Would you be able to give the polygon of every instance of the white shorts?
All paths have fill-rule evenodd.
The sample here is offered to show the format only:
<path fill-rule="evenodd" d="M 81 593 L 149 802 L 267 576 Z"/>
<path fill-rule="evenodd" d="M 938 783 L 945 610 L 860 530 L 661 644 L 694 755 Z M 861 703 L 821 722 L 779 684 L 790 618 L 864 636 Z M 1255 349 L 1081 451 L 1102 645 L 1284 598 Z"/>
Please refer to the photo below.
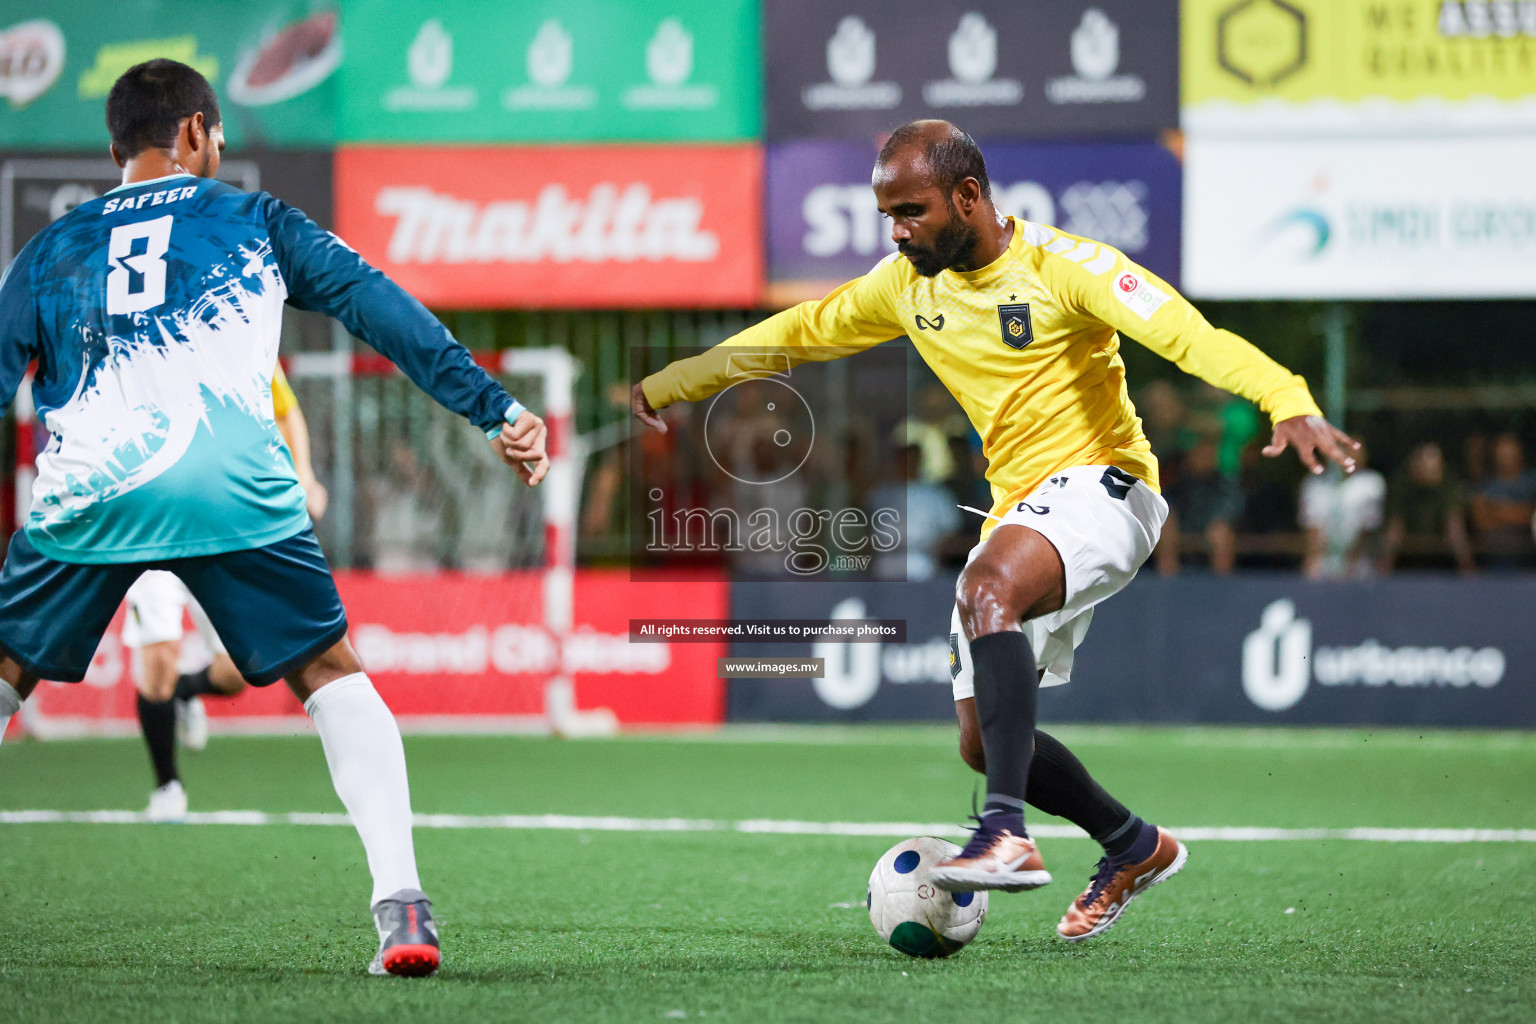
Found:
<path fill-rule="evenodd" d="M 1164 499 L 1144 483 L 1115 467 L 1088 464 L 1061 471 L 1008 512 L 999 524 L 1021 524 L 1044 535 L 1059 552 L 1065 569 L 1066 599 L 1061 610 L 1024 622 L 1024 633 L 1029 637 L 1038 668 L 1044 671 L 1041 686 L 1061 685 L 1069 681 L 1076 648 L 1086 635 L 1096 605 L 1127 586 L 1156 545 L 1169 509 Z M 951 620 L 952 682 L 955 701 L 974 697 L 973 668 L 957 605 Z M 971 550 L 968 560 L 974 560 L 983 545 Z"/>
<path fill-rule="evenodd" d="M 144 572 L 129 589 L 126 595 L 128 610 L 123 626 L 122 639 L 125 646 L 136 649 L 153 644 L 181 640 L 184 634 L 183 611 L 189 612 L 198 635 L 210 655 L 225 653 L 225 648 L 202 608 L 177 576 L 170 572 L 157 570 Z"/>

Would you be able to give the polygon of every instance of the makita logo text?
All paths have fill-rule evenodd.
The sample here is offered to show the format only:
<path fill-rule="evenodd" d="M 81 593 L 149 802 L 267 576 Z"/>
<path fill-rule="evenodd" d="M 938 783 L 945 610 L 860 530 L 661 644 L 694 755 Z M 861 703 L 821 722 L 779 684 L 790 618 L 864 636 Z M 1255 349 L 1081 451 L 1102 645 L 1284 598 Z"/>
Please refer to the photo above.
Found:
<path fill-rule="evenodd" d="M 598 183 L 582 198 L 571 196 L 561 184 L 546 185 L 532 202 L 513 200 L 479 203 L 420 187 L 390 187 L 379 190 L 375 203 L 376 213 L 398 218 L 388 245 L 387 257 L 391 263 L 596 262 L 666 261 L 705 262 L 715 259 L 721 248 L 716 234 L 700 229 L 704 203 L 693 197 L 654 198 L 646 184 L 634 183 L 622 188 L 612 183 Z"/>

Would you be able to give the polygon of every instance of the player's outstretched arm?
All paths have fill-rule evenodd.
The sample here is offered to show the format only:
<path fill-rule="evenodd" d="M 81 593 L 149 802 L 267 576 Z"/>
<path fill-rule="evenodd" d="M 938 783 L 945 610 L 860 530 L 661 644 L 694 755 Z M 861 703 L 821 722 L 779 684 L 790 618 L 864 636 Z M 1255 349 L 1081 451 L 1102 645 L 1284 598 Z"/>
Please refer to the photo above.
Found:
<path fill-rule="evenodd" d="M 514 423 L 525 410 L 489 375 L 420 302 L 359 256 L 332 234 L 322 229 L 301 212 L 266 195 L 268 230 L 291 305 L 336 317 L 354 334 L 388 358 L 425 392 L 444 407 L 467 418 L 491 438 L 499 433 L 505 421 Z"/>
<path fill-rule="evenodd" d="M 537 486 L 545 477 L 549 468 L 549 460 L 546 448 L 547 428 L 543 419 L 524 409 L 514 422 L 504 424 L 500 432 L 489 439 L 498 456 L 516 471 L 520 479 L 529 486 Z"/>
<path fill-rule="evenodd" d="M 1347 474 L 1356 470 L 1354 455 L 1359 451 L 1361 444 L 1319 416 L 1298 416 L 1280 421 L 1275 426 L 1271 443 L 1261 451 L 1266 457 L 1276 457 L 1291 447 L 1312 474 L 1321 474 L 1325 467 L 1319 455 L 1341 466 Z"/>

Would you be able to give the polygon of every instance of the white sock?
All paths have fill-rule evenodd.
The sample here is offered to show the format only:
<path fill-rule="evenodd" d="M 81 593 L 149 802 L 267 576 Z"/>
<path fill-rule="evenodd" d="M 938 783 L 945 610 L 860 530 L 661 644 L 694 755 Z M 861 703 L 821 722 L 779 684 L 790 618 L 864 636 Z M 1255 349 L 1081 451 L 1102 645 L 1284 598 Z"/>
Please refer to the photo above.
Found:
<path fill-rule="evenodd" d="M 312 694 L 304 706 L 319 731 L 334 786 L 362 840 L 373 881 L 371 905 L 401 889 L 420 889 L 412 839 L 409 788 L 402 740 L 394 718 L 364 673 L 359 672 L 333 681 Z"/>
<path fill-rule="evenodd" d="M 0 679 L 0 738 L 2 740 L 7 728 L 10 718 L 21 709 L 22 699 L 17 691 L 6 681 Z"/>

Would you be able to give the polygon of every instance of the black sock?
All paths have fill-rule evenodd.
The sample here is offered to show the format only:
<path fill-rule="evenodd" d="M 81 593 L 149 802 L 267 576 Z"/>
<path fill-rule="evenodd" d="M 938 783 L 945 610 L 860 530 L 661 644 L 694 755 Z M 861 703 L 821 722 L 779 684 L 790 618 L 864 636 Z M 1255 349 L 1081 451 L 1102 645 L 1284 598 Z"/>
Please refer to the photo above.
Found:
<path fill-rule="evenodd" d="M 1077 757 L 1057 739 L 1037 729 L 1035 736 L 1035 752 L 1029 777 L 1028 802 L 1039 809 L 1066 819 L 1079 826 L 1103 846 L 1107 856 L 1114 860 L 1125 859 L 1144 832 L 1151 832 L 1155 846 L 1155 831 L 1106 792 L 1090 775 Z"/>
<path fill-rule="evenodd" d="M 986 762 L 987 794 L 982 816 L 990 826 L 1007 829 L 1023 836 L 1023 809 L 1034 745 L 1038 678 L 1032 648 L 1023 632 L 1006 631 L 975 638 L 970 645 L 974 670 L 975 704 Z"/>
<path fill-rule="evenodd" d="M 209 668 L 205 668 L 195 673 L 182 674 L 178 678 L 174 694 L 175 699 L 185 701 L 197 696 L 219 693 L 211 683 Z"/>
<path fill-rule="evenodd" d="M 137 699 L 137 713 L 155 772 L 158 786 L 162 787 L 178 779 L 175 743 L 176 716 L 173 699 L 160 702 L 147 700 L 141 693 Z"/>

